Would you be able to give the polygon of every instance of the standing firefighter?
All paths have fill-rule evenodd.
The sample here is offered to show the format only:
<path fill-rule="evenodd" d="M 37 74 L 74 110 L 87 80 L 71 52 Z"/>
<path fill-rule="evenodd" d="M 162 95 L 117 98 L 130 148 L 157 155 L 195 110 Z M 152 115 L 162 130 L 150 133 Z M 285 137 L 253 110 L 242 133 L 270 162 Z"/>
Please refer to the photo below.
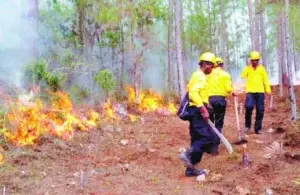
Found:
<path fill-rule="evenodd" d="M 201 54 L 199 60 L 200 70 L 193 73 L 188 85 L 189 107 L 190 118 L 189 119 L 190 124 L 189 131 L 190 129 L 191 142 L 190 147 L 187 151 L 180 154 L 180 158 L 185 164 L 187 166 L 185 175 L 189 177 L 206 173 L 202 169 L 197 169 L 193 166 L 201 161 L 202 156 L 204 152 L 211 153 L 212 147 L 217 143 L 218 139 L 217 135 L 211 130 L 209 124 L 208 125 L 209 114 L 206 107 L 208 103 L 208 99 L 206 77 L 207 74 L 210 74 L 215 63 L 215 54 L 208 52 Z"/>
<path fill-rule="evenodd" d="M 226 96 L 230 95 L 232 92 L 232 87 L 230 74 L 223 70 L 223 68 L 224 64 L 223 59 L 218 57 L 217 59 L 216 57 L 216 67 L 212 72 L 212 73 L 208 75 L 207 79 L 208 85 L 208 89 L 209 103 L 212 108 L 210 111 L 210 119 L 214 124 L 215 122 L 215 126 L 221 133 L 223 127 L 225 114 L 226 110 Z M 220 143 L 220 140 L 214 147 L 213 151 L 211 152 L 214 154 L 218 154 L 218 147 Z"/>
<path fill-rule="evenodd" d="M 265 68 L 259 63 L 260 53 L 256 51 L 251 51 L 249 57 L 251 62 L 250 65 L 245 67 L 242 72 L 241 75 L 242 78 L 246 79 L 246 84 L 245 88 L 246 94 L 245 107 L 246 111 L 245 116 L 245 132 L 248 133 L 251 127 L 251 121 L 252 111 L 256 105 L 256 115 L 254 129 L 256 134 L 262 134 L 262 122 L 264 115 L 264 106 L 265 92 L 271 95 L 271 90 Z"/>

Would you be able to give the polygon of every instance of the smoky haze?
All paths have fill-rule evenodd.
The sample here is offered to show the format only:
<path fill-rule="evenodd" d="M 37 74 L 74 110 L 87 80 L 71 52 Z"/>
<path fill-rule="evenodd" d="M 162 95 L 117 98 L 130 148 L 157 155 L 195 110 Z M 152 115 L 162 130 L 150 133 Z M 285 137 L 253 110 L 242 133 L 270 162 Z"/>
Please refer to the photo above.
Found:
<path fill-rule="evenodd" d="M 10 84 L 18 87 L 22 87 L 24 83 L 22 78 L 25 65 L 35 58 L 36 53 L 33 53 L 35 49 L 39 51 L 38 55 L 42 58 L 47 56 L 51 50 L 60 55 L 64 55 L 66 51 L 52 40 L 51 34 L 53 29 L 47 27 L 40 23 L 38 28 L 39 32 L 35 26 L 34 17 L 31 17 L 31 8 L 27 1 L 23 0 L 0 0 L 0 82 Z M 165 41 L 167 37 L 167 29 L 164 28 L 164 24 L 158 24 L 153 30 L 149 44 L 149 49 L 145 51 L 143 66 L 142 88 L 153 88 L 155 91 L 162 92 L 167 89 L 167 46 Z M 79 74 L 73 74 L 72 83 L 82 87 L 87 87 L 92 88 L 97 93 L 102 91 L 93 84 L 93 78 L 90 74 L 94 74 L 99 70 L 106 68 L 112 69 L 115 75 L 118 75 L 117 68 L 120 62 L 115 63 L 114 70 L 112 67 L 112 53 L 110 48 L 103 48 L 95 47 L 90 53 L 92 66 L 86 68 L 85 73 L 81 70 Z M 198 69 L 197 61 L 199 56 L 194 53 L 193 57 L 188 57 L 184 61 L 186 83 L 192 72 Z M 244 59 L 240 59 L 239 62 L 235 62 L 236 66 L 234 67 L 230 65 L 229 71 L 232 77 L 233 82 L 240 82 L 239 74 L 243 66 Z M 62 23 L 61 18 L 56 14 L 45 0 L 40 1 L 40 10 L 49 10 L 51 17 L 51 22 L 57 24 Z M 126 81 L 130 84 L 131 78 L 129 73 L 130 66 L 127 53 L 125 55 L 125 61 Z M 175 88 L 177 88 L 177 82 L 176 60 L 174 55 L 173 62 L 173 73 L 175 80 Z M 273 85 L 278 83 L 278 77 L 276 73 L 270 78 Z M 70 20 L 69 23 L 64 22 L 63 27 L 70 31 L 72 27 L 72 23 Z M 72 6 L 69 0 L 59 1 L 68 7 Z M 246 46 L 237 46 L 242 48 L 243 53 L 247 53 L 248 41 Z M 51 64 L 52 67 L 58 68 L 62 65 L 57 62 L 56 64 Z M 103 58 L 100 62 L 98 55 L 103 52 Z M 68 48 L 69 52 L 74 52 L 76 57 L 76 54 L 72 48 Z M 249 35 L 246 32 L 243 39 Z M 38 37 L 38 33 L 43 36 Z M 235 34 L 230 31 L 229 34 Z M 271 62 L 276 63 L 276 60 Z"/>
<path fill-rule="evenodd" d="M 10 84 L 18 87 L 22 87 L 22 74 L 24 65 L 32 58 L 30 50 L 31 50 L 33 42 L 37 34 L 34 29 L 30 28 L 32 23 L 27 16 L 28 5 L 25 4 L 26 1 L 14 0 L 0 0 L 0 26 L 1 24 L 0 33 L 0 78 L 2 82 Z"/>

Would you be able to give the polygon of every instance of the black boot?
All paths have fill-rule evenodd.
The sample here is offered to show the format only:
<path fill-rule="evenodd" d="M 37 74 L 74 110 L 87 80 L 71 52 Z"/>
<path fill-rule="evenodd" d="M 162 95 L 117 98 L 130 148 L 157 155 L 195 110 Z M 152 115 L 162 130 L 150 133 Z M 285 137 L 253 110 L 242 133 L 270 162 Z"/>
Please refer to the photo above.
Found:
<path fill-rule="evenodd" d="M 206 172 L 205 171 L 201 169 L 191 168 L 187 167 L 185 173 L 186 176 L 189 177 L 197 176 L 202 174 L 206 174 Z"/>

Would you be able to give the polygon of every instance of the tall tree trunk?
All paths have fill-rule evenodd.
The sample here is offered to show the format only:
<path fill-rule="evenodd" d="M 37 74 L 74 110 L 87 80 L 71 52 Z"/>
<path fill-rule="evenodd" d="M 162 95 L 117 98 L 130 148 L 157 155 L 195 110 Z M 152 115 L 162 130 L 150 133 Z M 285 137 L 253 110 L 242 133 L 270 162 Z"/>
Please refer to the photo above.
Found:
<path fill-rule="evenodd" d="M 78 16 L 77 20 L 78 26 L 78 31 L 79 43 L 82 47 L 84 44 L 84 8 L 82 8 L 79 4 L 78 2 L 77 5 L 77 12 Z M 82 55 L 83 51 L 81 48 L 81 53 Z"/>
<path fill-rule="evenodd" d="M 286 25 L 284 12 L 282 12 L 281 15 L 281 27 L 282 25 L 281 32 L 281 44 L 282 66 L 283 82 L 284 86 L 287 86 L 288 84 L 288 80 L 287 63 L 287 59 L 286 52 L 287 48 L 286 37 L 286 30 L 285 32 Z"/>
<path fill-rule="evenodd" d="M 169 8 L 168 29 L 168 77 L 167 81 L 168 87 L 168 91 L 170 94 L 173 89 L 173 80 L 172 76 L 173 70 L 173 60 L 172 62 L 173 56 L 173 28 L 173 23 L 174 5 L 174 0 L 169 0 Z"/>
<path fill-rule="evenodd" d="M 279 93 L 280 97 L 283 97 L 283 89 L 285 70 L 284 72 L 285 62 L 285 58 L 284 41 L 284 33 L 283 28 L 284 30 L 283 18 L 283 14 L 281 11 L 279 14 L 278 23 L 279 21 L 278 32 L 278 57 L 279 57 L 278 61 L 279 77 L 279 86 L 280 88 Z"/>
<path fill-rule="evenodd" d="M 260 8 L 259 21 L 260 19 L 260 36 L 261 42 L 260 40 L 261 46 L 262 60 L 262 64 L 266 67 L 266 70 L 268 65 L 267 62 L 267 57 L 266 40 L 266 36 L 264 20 L 264 8 Z"/>
<path fill-rule="evenodd" d="M 39 57 L 38 40 L 39 40 L 38 33 L 39 14 L 39 1 L 37 0 L 29 0 L 29 6 L 27 14 L 27 18 L 31 25 L 31 28 L 33 28 L 33 34 L 30 34 L 31 40 L 31 55 L 36 59 L 40 58 Z"/>
<path fill-rule="evenodd" d="M 211 11 L 210 0 L 207 0 L 208 10 L 208 16 L 209 30 L 209 47 L 210 45 L 209 49 L 212 50 L 213 46 L 212 45 L 212 24 L 211 15 Z"/>
<path fill-rule="evenodd" d="M 248 0 L 248 5 L 249 21 L 250 36 L 251 42 L 251 46 L 252 50 L 255 50 L 255 45 L 254 30 L 253 15 L 253 10 L 252 1 L 250 0 Z"/>
<path fill-rule="evenodd" d="M 136 103 L 140 103 L 139 100 L 139 92 L 137 76 L 137 59 L 136 59 L 137 57 L 135 48 L 134 37 L 134 33 L 133 30 L 130 37 L 131 53 L 131 58 L 132 76 L 133 82 L 135 94 L 135 99 Z"/>
<path fill-rule="evenodd" d="M 183 13 L 183 6 L 182 2 L 184 1 L 181 1 L 180 6 L 180 19 L 181 35 L 181 40 L 185 40 L 185 34 L 182 32 L 184 32 L 184 28 Z M 182 47 L 182 64 L 186 67 L 188 59 L 187 48 L 182 44 L 181 43 Z M 184 68 L 183 71 L 183 78 L 186 78 L 188 74 L 188 68 Z"/>
<path fill-rule="evenodd" d="M 137 56 L 136 57 L 136 81 L 135 85 L 136 89 L 135 88 L 136 94 L 136 96 L 138 99 L 135 100 L 139 102 L 139 95 L 141 85 L 142 73 L 144 65 L 144 52 L 147 51 L 148 40 L 146 35 L 148 31 L 151 31 L 148 29 L 143 29 L 146 27 L 141 27 L 139 30 L 139 34 L 141 45 L 141 49 Z"/>
<path fill-rule="evenodd" d="M 226 69 L 227 69 L 226 67 L 228 66 L 227 61 L 227 54 L 226 50 L 227 52 L 226 45 L 227 45 L 226 42 L 227 41 L 226 34 L 226 23 L 224 14 L 225 12 L 224 4 L 224 0 L 220 0 L 220 4 L 221 20 L 221 42 L 220 40 L 221 44 L 221 52 L 220 52 L 222 57 L 224 60 L 224 64 Z"/>
<path fill-rule="evenodd" d="M 254 30 L 253 34 L 254 32 L 253 38 L 254 36 L 254 50 L 259 51 L 261 51 L 260 36 L 260 12 L 259 1 L 261 0 L 255 0 L 255 16 L 253 22 L 254 26 Z"/>
<path fill-rule="evenodd" d="M 184 76 L 183 71 L 183 66 L 182 51 L 182 47 L 181 28 L 181 24 L 180 13 L 181 1 L 176 0 L 175 3 L 175 30 L 176 48 L 176 55 L 178 71 L 178 78 L 179 96 L 181 100 L 184 97 L 185 93 L 184 79 L 183 76 Z"/>
<path fill-rule="evenodd" d="M 285 25 L 286 45 L 287 45 L 286 49 L 287 65 L 289 82 L 288 85 L 289 96 L 291 107 L 291 119 L 293 120 L 297 120 L 298 117 L 297 114 L 296 100 L 294 91 L 293 78 L 292 71 L 291 56 L 289 44 L 290 40 L 289 33 L 289 0 L 285 0 L 285 20 L 286 24 Z"/>
<path fill-rule="evenodd" d="M 123 91 L 124 87 L 124 72 L 125 58 L 125 54 L 124 41 L 124 37 L 123 24 L 121 24 L 121 49 L 120 53 L 121 55 L 120 59 L 121 59 L 119 66 L 119 83 L 120 95 L 122 95 L 121 92 Z"/>
<path fill-rule="evenodd" d="M 294 20 L 293 27 L 293 38 L 292 42 L 293 50 L 293 62 L 295 73 L 295 78 L 296 76 L 297 78 L 296 73 L 298 70 L 297 62 L 297 58 L 296 43 L 296 31 L 295 22 Z"/>

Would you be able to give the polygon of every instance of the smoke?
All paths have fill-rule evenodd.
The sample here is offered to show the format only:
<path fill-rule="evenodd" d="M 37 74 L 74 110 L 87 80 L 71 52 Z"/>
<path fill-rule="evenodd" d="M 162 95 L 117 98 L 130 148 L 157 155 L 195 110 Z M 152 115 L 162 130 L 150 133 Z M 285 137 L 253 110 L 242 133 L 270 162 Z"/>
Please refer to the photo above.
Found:
<path fill-rule="evenodd" d="M 0 31 L 0 80 L 5 83 L 13 85 L 17 87 L 21 87 L 22 83 L 22 74 L 24 65 L 32 58 L 31 52 L 30 51 L 33 47 L 34 40 L 36 39 L 37 33 L 33 28 L 31 19 L 27 17 L 29 5 L 26 4 L 27 1 L 13 0 L 0 0 L 0 22 L 1 26 Z"/>

